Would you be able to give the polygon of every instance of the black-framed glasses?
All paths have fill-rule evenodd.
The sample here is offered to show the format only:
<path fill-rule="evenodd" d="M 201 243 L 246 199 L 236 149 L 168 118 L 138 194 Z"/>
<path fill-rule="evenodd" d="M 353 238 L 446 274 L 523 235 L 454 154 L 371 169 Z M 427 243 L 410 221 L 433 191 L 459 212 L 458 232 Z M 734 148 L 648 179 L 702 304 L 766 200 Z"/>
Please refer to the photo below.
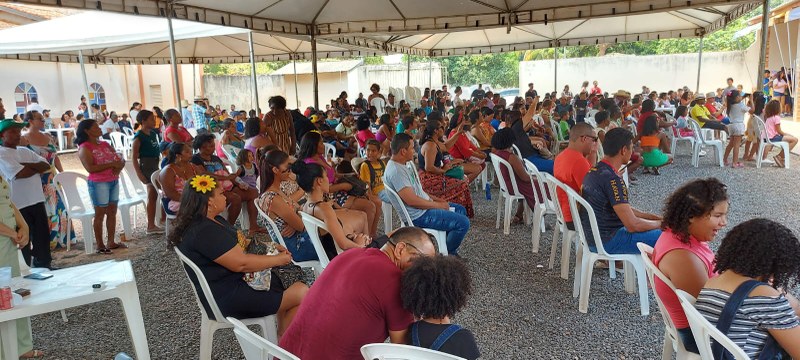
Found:
<path fill-rule="evenodd" d="M 592 139 L 593 142 L 597 142 L 598 141 L 598 137 L 596 136 L 586 135 L 581 136 L 583 137 L 587 137 L 591 139 Z"/>

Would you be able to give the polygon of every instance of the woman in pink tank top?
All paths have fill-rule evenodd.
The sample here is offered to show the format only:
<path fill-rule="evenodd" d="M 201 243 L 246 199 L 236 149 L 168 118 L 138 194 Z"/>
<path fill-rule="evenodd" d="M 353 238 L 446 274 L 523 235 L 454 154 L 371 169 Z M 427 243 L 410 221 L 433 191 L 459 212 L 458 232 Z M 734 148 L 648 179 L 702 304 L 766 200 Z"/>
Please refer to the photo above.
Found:
<path fill-rule="evenodd" d="M 695 180 L 685 184 L 678 189 L 667 199 L 664 211 L 662 225 L 663 231 L 656 244 L 653 255 L 653 262 L 671 281 L 675 288 L 682 290 L 696 297 L 708 279 L 715 276 L 714 269 L 714 254 L 708 245 L 727 224 L 727 216 L 729 204 L 725 185 L 715 178 Z M 698 353 L 697 348 L 687 320 L 674 291 L 660 279 L 655 278 L 655 291 L 669 314 L 661 314 L 670 317 L 686 349 Z"/>

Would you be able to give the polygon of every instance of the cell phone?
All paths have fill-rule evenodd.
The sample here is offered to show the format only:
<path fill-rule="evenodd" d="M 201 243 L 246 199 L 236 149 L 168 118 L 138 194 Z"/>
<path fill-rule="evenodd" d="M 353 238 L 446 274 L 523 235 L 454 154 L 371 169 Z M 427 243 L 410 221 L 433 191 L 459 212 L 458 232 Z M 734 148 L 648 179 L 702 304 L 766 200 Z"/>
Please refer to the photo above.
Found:
<path fill-rule="evenodd" d="M 30 273 L 32 274 L 25 275 L 24 278 L 28 279 L 39 280 L 44 280 L 53 277 L 53 274 L 37 273 Z"/>
<path fill-rule="evenodd" d="M 29 289 L 19 288 L 21 289 L 14 290 L 14 292 L 23 297 L 30 295 L 30 291 Z"/>

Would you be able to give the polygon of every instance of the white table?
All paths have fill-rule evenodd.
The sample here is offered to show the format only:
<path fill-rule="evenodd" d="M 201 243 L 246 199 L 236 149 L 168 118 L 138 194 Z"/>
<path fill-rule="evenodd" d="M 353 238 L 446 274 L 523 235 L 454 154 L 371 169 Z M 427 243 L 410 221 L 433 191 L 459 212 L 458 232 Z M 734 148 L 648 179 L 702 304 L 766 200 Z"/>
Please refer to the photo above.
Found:
<path fill-rule="evenodd" d="M 0 337 L 3 343 L 3 359 L 15 359 L 19 357 L 17 343 L 16 319 L 27 317 L 116 298 L 120 298 L 136 354 L 138 360 L 149 360 L 150 356 L 135 278 L 129 260 L 119 262 L 112 260 L 101 262 L 67 268 L 50 272 L 54 277 L 44 280 L 34 280 L 18 277 L 12 278 L 12 289 L 28 288 L 32 293 L 9 310 L 0 310 Z M 92 285 L 97 283 L 104 284 L 100 289 L 93 289 Z M 77 342 L 83 340 L 76 337 Z"/>
<path fill-rule="evenodd" d="M 73 149 L 69 149 L 66 143 L 65 138 L 65 133 L 68 132 L 75 133 L 75 129 L 71 128 L 54 128 L 52 129 L 46 129 L 46 131 L 55 135 L 56 135 L 58 143 L 58 149 L 59 147 L 58 153 L 72 152 L 77 151 L 77 148 Z M 65 146 L 67 148 L 65 151 Z"/>

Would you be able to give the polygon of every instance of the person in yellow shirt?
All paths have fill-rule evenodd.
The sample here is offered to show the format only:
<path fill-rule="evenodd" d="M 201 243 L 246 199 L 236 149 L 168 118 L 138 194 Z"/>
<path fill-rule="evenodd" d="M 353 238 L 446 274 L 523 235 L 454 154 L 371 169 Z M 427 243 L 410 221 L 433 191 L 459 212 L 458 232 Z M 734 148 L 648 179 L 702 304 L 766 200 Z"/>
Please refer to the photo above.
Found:
<path fill-rule="evenodd" d="M 695 121 L 697 121 L 701 128 L 713 129 L 715 130 L 728 131 L 726 125 L 715 119 L 705 105 L 705 96 L 701 94 L 698 94 L 694 101 L 695 105 L 691 108 L 690 115 Z"/>
<path fill-rule="evenodd" d="M 367 160 L 360 164 L 359 173 L 359 178 L 369 185 L 372 195 L 377 196 L 384 188 L 383 179 L 383 175 L 386 163 L 380 159 L 381 151 L 381 145 L 377 140 L 371 139 L 366 142 L 366 154 Z"/>

